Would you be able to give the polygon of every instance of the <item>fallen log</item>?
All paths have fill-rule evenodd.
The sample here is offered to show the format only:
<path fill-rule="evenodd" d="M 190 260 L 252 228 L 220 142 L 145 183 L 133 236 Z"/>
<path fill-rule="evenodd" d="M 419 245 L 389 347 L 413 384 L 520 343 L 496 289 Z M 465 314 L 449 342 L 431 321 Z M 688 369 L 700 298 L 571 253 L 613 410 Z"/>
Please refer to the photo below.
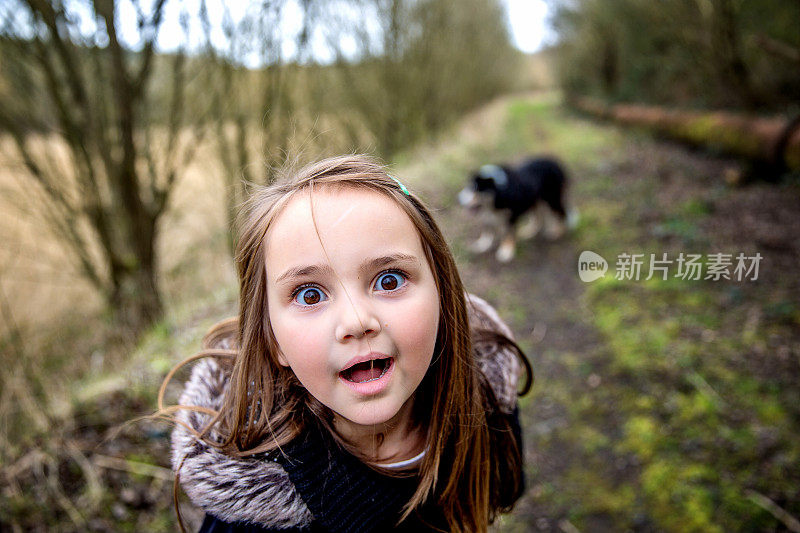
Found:
<path fill-rule="evenodd" d="M 800 116 L 792 118 L 778 116 L 772 117 L 761 117 L 722 111 L 708 112 L 675 109 L 635 104 L 608 104 L 600 100 L 582 97 L 568 100 L 568 104 L 585 113 L 628 126 L 640 127 L 677 140 L 746 159 L 753 163 L 768 166 L 770 171 L 781 174 L 789 170 L 800 170 Z"/>

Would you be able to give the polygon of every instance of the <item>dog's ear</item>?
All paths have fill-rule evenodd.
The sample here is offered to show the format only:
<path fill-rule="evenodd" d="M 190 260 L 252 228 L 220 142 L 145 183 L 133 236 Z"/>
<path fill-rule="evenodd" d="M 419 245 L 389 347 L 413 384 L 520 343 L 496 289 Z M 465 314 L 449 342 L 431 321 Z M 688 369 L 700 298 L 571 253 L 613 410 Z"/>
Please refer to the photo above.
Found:
<path fill-rule="evenodd" d="M 488 165 L 484 165 L 479 171 L 479 175 L 492 181 L 492 185 L 491 188 L 496 189 L 501 189 L 506 186 L 508 179 L 508 172 L 507 167 L 503 167 L 496 165 L 490 164 Z"/>

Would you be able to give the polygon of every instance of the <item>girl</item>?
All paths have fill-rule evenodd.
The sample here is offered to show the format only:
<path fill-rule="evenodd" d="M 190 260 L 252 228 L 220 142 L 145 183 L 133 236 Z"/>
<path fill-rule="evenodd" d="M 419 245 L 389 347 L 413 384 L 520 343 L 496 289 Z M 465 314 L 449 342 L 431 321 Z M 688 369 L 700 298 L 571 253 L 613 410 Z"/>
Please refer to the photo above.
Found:
<path fill-rule="evenodd" d="M 236 259 L 240 281 L 239 317 L 217 324 L 204 339 L 204 351 L 186 361 L 198 359 L 178 405 L 173 442 L 173 465 L 188 496 L 207 513 L 201 532 L 438 530 L 443 531 L 485 531 L 497 514 L 510 510 L 523 491 L 521 440 L 516 408 L 517 379 L 524 372 L 523 395 L 532 385 L 530 366 L 493 309 L 480 299 L 466 294 L 442 234 L 423 204 L 373 160 L 357 155 L 323 160 L 254 193 L 243 211 Z M 166 385 L 177 368 L 167 376 L 159 396 L 160 410 Z"/>

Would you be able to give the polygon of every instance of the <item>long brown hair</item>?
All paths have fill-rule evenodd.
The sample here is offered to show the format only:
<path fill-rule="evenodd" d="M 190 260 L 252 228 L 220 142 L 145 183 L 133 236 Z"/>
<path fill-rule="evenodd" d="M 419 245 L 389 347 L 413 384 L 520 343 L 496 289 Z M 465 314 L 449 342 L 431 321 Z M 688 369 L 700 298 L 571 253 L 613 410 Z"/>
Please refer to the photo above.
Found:
<path fill-rule="evenodd" d="M 384 166 L 365 156 L 341 156 L 314 163 L 292 173 L 287 172 L 272 185 L 255 190 L 241 212 L 236 257 L 240 286 L 239 317 L 216 325 L 204 339 L 205 355 L 217 355 L 233 360 L 229 385 L 220 410 L 197 437 L 231 455 L 242 456 L 276 449 L 296 438 L 313 422 L 320 422 L 341 443 L 333 428 L 331 411 L 306 392 L 290 369 L 279 364 L 277 344 L 272 331 L 267 306 L 264 240 L 273 220 L 296 193 L 322 188 L 343 187 L 371 190 L 390 198 L 406 212 L 418 231 L 436 283 L 440 304 L 440 319 L 431 367 L 415 393 L 414 420 L 427 429 L 426 452 L 418 472 L 419 485 L 404 510 L 403 519 L 423 506 L 432 505 L 439 509 L 450 531 L 485 531 L 498 512 L 509 510 L 522 491 L 522 455 L 507 417 L 500 416 L 493 392 L 474 362 L 464 290 L 453 257 L 441 232 L 427 208 L 384 170 Z M 232 337 L 237 329 L 230 351 L 214 351 L 219 339 Z M 530 380 L 530 367 L 516 345 L 504 337 L 500 340 L 519 352 Z M 223 437 L 220 442 L 206 438 L 211 426 Z M 177 368 L 166 377 L 163 390 Z M 164 411 L 161 394 L 158 407 Z"/>

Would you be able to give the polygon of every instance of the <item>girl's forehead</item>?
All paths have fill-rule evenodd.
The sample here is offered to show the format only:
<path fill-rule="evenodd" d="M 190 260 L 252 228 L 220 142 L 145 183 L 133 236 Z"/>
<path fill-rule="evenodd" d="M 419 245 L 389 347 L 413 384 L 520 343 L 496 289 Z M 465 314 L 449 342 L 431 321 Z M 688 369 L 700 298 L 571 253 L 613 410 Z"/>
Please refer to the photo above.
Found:
<path fill-rule="evenodd" d="M 306 190 L 297 192 L 275 217 L 265 236 L 267 261 L 275 264 L 290 260 L 298 261 L 303 256 L 325 255 L 340 256 L 347 252 L 352 254 L 367 253 L 372 247 L 378 251 L 394 248 L 403 249 L 404 253 L 422 253 L 425 260 L 421 235 L 412 219 L 395 199 L 371 189 L 348 187 L 324 187 L 310 191 Z"/>
<path fill-rule="evenodd" d="M 312 190 L 304 189 L 293 194 L 275 216 L 267 232 L 268 235 L 276 226 L 280 227 L 287 218 L 312 222 L 311 226 L 316 226 L 315 231 L 324 230 L 355 219 L 367 219 L 371 217 L 377 220 L 391 219 L 395 224 L 414 227 L 414 231 L 418 231 L 411 218 L 394 198 L 371 189 L 360 187 L 333 185 L 326 185 Z"/>

